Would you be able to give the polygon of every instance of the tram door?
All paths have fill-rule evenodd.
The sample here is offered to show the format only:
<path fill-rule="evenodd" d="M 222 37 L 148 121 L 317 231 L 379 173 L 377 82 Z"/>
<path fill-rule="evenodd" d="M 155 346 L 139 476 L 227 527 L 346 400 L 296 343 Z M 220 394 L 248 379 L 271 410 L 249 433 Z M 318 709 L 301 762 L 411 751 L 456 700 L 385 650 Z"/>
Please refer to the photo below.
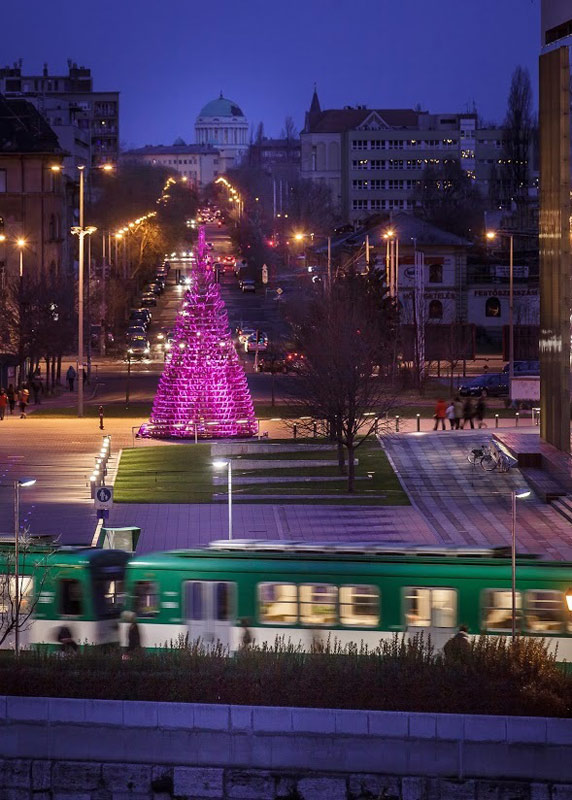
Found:
<path fill-rule="evenodd" d="M 430 636 L 432 645 L 439 650 L 457 631 L 457 591 L 449 588 L 425 587 L 407 587 L 404 591 L 404 605 L 406 628 L 411 637 L 423 631 L 425 640 Z"/>
<path fill-rule="evenodd" d="M 185 614 L 190 640 L 200 639 L 206 644 L 215 644 L 219 642 L 225 646 L 230 646 L 232 639 L 232 629 L 235 622 L 236 610 L 236 583 L 220 581 L 190 581 L 185 583 Z"/>

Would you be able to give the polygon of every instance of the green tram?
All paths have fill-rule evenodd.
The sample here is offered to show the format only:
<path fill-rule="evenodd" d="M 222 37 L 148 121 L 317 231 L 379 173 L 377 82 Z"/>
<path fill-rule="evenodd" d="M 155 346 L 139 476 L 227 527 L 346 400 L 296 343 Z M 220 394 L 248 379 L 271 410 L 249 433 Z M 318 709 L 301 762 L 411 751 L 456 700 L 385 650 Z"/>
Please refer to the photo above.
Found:
<path fill-rule="evenodd" d="M 123 583 L 125 567 L 130 555 L 124 551 L 83 547 L 54 547 L 53 543 L 36 541 L 19 554 L 19 587 L 20 599 L 18 616 L 21 647 L 48 646 L 59 647 L 59 635 L 64 625 L 73 640 L 78 644 L 117 644 L 119 639 L 118 619 L 123 607 Z M 7 626 L 15 623 L 15 609 L 16 583 L 13 540 L 2 540 L 0 544 L 0 639 Z M 15 646 L 13 630 L 0 645 L 5 649 L 11 649 Z"/>
<path fill-rule="evenodd" d="M 423 631 L 439 649 L 464 623 L 472 634 L 510 635 L 512 618 L 511 559 L 508 549 L 391 548 L 373 544 L 319 544 L 237 540 L 212 543 L 206 550 L 182 550 L 136 556 L 129 561 L 126 571 L 126 607 L 135 613 L 144 648 L 163 647 L 182 635 L 207 644 L 220 642 L 232 651 L 240 646 L 244 625 L 248 626 L 255 645 L 274 644 L 277 636 L 307 648 L 317 637 L 372 646 L 398 632 L 413 635 Z M 572 661 L 572 571 L 572 563 L 543 561 L 534 556 L 518 556 L 516 567 L 517 630 L 524 636 L 546 637 L 558 645 L 559 660 Z M 126 643 L 127 624 L 121 623 L 121 640 Z"/>

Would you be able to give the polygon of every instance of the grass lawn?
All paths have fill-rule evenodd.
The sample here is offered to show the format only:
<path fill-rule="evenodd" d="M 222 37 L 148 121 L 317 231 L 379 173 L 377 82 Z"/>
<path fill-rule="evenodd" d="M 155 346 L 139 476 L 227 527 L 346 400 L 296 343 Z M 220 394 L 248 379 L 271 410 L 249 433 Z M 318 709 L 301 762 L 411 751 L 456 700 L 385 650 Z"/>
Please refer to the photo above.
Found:
<path fill-rule="evenodd" d="M 114 500 L 118 502 L 147 503 L 184 503 L 211 502 L 213 490 L 212 477 L 213 471 L 210 444 L 200 443 L 199 444 L 136 448 L 123 451 L 115 484 Z"/>
<path fill-rule="evenodd" d="M 127 449 L 122 454 L 115 486 L 115 501 L 120 502 L 145 503 L 211 503 L 214 495 L 226 496 L 226 483 L 214 486 L 210 443 Z M 249 498 L 243 502 L 273 502 L 328 503 L 344 502 L 369 505 L 407 505 L 409 501 L 382 450 L 373 441 L 358 448 L 357 455 L 360 463 L 356 469 L 357 476 L 366 476 L 369 471 L 373 473 L 373 479 L 356 481 L 354 494 L 347 495 L 347 479 L 341 475 L 337 481 L 318 482 L 297 481 L 289 483 L 234 484 L 233 499 L 239 503 L 242 495 L 256 495 L 255 499 Z M 339 475 L 336 467 L 263 469 L 267 454 L 248 456 L 260 462 L 259 467 L 253 470 L 240 469 L 240 458 L 233 459 L 233 476 L 274 477 L 289 476 L 299 478 L 314 476 L 335 477 Z M 298 458 L 314 458 L 314 453 L 297 453 Z M 297 495 L 284 500 L 276 500 L 274 495 Z M 335 447 L 324 457 L 336 458 Z M 323 499 L 308 498 L 308 495 L 321 495 Z M 277 453 L 276 459 L 286 455 Z"/>

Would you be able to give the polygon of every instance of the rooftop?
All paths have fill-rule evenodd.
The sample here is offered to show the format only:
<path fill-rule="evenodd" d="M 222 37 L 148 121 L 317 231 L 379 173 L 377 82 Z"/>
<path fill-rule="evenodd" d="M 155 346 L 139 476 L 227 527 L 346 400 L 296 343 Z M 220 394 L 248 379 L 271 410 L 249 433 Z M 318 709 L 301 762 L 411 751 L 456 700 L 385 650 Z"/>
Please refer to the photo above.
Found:
<path fill-rule="evenodd" d="M 191 154 L 206 155 L 218 155 L 218 149 L 208 144 L 178 144 L 177 141 L 172 145 L 149 145 L 124 152 L 123 156 L 154 155 L 187 155 Z"/>
<path fill-rule="evenodd" d="M 238 104 L 231 100 L 223 97 L 221 92 L 220 96 L 206 104 L 199 113 L 198 117 L 243 117 L 245 116 Z"/>
<path fill-rule="evenodd" d="M 44 153 L 62 153 L 57 136 L 44 118 L 33 104 L 23 99 L 15 98 L 8 98 L 0 94 L 0 152 L 5 153 L 15 152 L 22 153 Z"/>

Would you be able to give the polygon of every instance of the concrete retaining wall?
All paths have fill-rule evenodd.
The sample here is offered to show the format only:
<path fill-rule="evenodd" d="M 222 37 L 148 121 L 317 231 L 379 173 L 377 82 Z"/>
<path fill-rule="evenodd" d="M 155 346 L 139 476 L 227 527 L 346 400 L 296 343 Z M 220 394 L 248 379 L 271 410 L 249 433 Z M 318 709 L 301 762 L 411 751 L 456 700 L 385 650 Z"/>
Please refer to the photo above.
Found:
<path fill-rule="evenodd" d="M 478 800 L 482 797 L 499 798 L 498 786 L 507 784 L 512 800 L 567 800 L 572 797 L 572 720 L 452 715 L 91 700 L 0 697 L 0 783 L 2 800 L 75 796 L 80 800 L 118 800 L 122 798 L 240 798 L 244 800 L 365 798 L 392 797 L 407 800 L 432 800 L 439 797 Z"/>

